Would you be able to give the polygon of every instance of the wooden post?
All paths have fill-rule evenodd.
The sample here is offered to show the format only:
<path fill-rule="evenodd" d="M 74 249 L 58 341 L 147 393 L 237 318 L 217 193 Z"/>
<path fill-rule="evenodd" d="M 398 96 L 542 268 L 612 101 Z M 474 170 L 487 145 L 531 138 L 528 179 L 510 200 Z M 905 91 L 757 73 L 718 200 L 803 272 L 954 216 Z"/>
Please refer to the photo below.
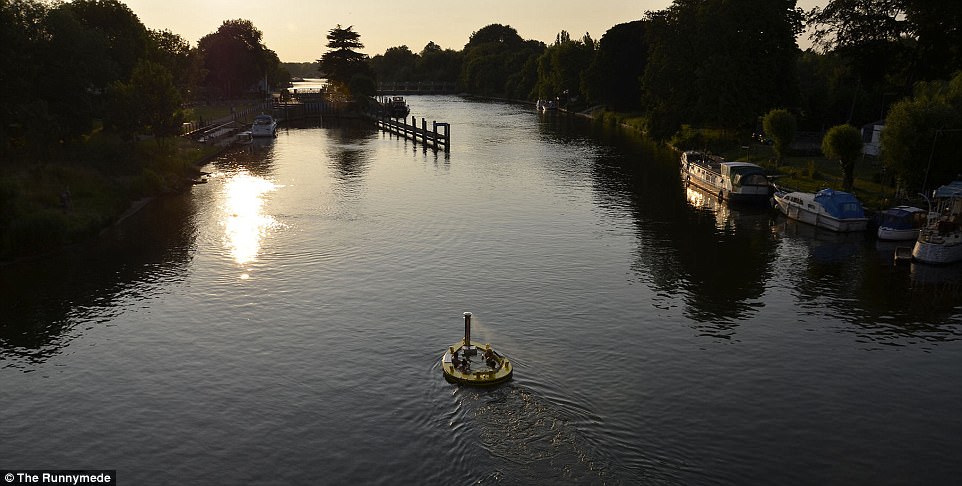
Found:
<path fill-rule="evenodd" d="M 422 141 L 426 147 L 428 142 L 426 125 L 426 121 L 423 117 L 422 119 L 421 130 Z"/>

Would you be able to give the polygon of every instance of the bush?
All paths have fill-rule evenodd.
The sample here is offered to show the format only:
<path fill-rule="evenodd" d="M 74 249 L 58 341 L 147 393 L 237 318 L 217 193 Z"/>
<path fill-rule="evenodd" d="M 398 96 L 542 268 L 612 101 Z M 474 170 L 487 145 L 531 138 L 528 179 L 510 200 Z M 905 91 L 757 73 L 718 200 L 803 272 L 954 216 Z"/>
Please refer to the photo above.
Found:
<path fill-rule="evenodd" d="M 689 125 L 683 125 L 681 129 L 671 138 L 670 143 L 675 147 L 681 150 L 704 150 L 716 153 L 724 152 L 740 148 L 741 145 L 737 136 L 734 132 L 726 130 L 716 129 L 703 129 L 693 128 Z"/>

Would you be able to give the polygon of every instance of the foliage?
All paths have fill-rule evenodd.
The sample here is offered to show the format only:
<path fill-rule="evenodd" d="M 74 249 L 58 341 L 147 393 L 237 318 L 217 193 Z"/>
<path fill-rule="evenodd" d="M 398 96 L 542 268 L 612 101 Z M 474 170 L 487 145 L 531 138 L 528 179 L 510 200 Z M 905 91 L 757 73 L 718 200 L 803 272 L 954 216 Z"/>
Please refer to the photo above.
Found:
<path fill-rule="evenodd" d="M 203 59 L 203 68 L 206 72 L 205 83 L 212 93 L 231 98 L 248 91 L 258 83 L 276 72 L 279 62 L 276 54 L 265 46 L 262 41 L 262 33 L 248 20 L 237 19 L 224 21 L 218 30 L 201 38 L 198 43 L 199 56 Z"/>
<path fill-rule="evenodd" d="M 640 78 L 644 72 L 648 62 L 648 48 L 646 34 L 646 23 L 641 20 L 617 25 L 608 30 L 601 38 L 594 56 L 588 68 L 582 75 L 582 90 L 590 104 L 605 104 L 616 110 L 629 111 L 640 109 L 642 96 Z"/>
<path fill-rule="evenodd" d="M 327 78 L 333 92 L 349 98 L 360 98 L 374 94 L 376 90 L 375 75 L 368 63 L 368 56 L 356 50 L 364 47 L 360 40 L 360 34 L 354 31 L 352 26 L 344 28 L 339 24 L 327 33 L 328 42 L 326 45 L 328 49 L 318 61 L 318 68 L 322 75 Z M 359 87 L 361 92 L 355 92 Z"/>
<path fill-rule="evenodd" d="M 823 8 L 815 8 L 807 14 L 809 27 L 814 31 L 812 37 L 818 47 L 824 50 L 837 52 L 851 62 L 863 81 L 869 84 L 891 82 L 892 77 L 898 78 L 897 84 L 908 86 L 915 79 L 929 80 L 948 77 L 962 66 L 962 5 L 958 2 L 937 2 L 929 0 L 832 0 Z"/>
<path fill-rule="evenodd" d="M 460 77 L 460 85 L 470 92 L 482 95 L 518 98 L 526 98 L 534 87 L 537 80 L 537 58 L 545 51 L 545 45 L 537 41 L 525 41 L 518 35 L 517 31 L 509 26 L 498 24 L 491 24 L 472 34 L 463 51 L 463 62 Z"/>
<path fill-rule="evenodd" d="M 373 57 L 370 62 L 371 67 L 381 81 L 409 81 L 414 79 L 417 65 L 419 60 L 419 56 L 411 51 L 406 45 L 388 48 L 383 55 L 378 55 Z"/>
<path fill-rule="evenodd" d="M 560 97 L 565 105 L 570 101 L 578 100 L 583 97 L 581 91 L 581 81 L 582 73 L 586 70 L 594 55 L 595 43 L 587 32 L 581 40 L 573 41 L 565 30 L 558 34 L 556 43 L 548 47 L 537 60 L 538 81 L 534 91 L 537 98 L 542 99 L 551 99 Z"/>
<path fill-rule="evenodd" d="M 781 163 L 782 159 L 787 155 L 788 149 L 795 137 L 797 129 L 797 123 L 795 118 L 788 110 L 782 109 L 773 109 L 763 119 L 763 128 L 767 136 L 771 138 L 774 142 L 773 147 L 777 156 L 777 162 Z"/>
<path fill-rule="evenodd" d="M 674 135 L 670 141 L 672 146 L 680 150 L 699 150 L 718 154 L 728 152 L 740 153 L 744 155 L 738 135 L 735 131 L 731 130 L 717 129 L 700 129 L 692 127 L 688 125 L 683 125 L 681 129 Z"/>
<path fill-rule="evenodd" d="M 146 58 L 152 62 L 163 66 L 172 76 L 174 82 L 182 98 L 188 99 L 190 92 L 202 82 L 201 73 L 197 72 L 193 59 L 190 44 L 182 37 L 167 30 L 159 31 L 149 29 L 148 34 L 150 40 Z"/>
<path fill-rule="evenodd" d="M 962 141 L 962 73 L 958 73 L 950 82 L 938 81 L 918 83 L 913 97 L 895 103 L 887 116 L 881 140 L 883 159 L 887 167 L 893 171 L 903 189 L 910 193 L 931 188 L 939 184 L 951 181 L 958 174 L 959 166 L 957 150 Z"/>
<path fill-rule="evenodd" d="M 826 158 L 839 161 L 843 174 L 843 191 L 851 191 L 854 180 L 854 166 L 856 161 L 861 154 L 863 144 L 860 131 L 851 125 L 844 124 L 835 126 L 828 130 L 822 141 L 821 149 Z"/>
<path fill-rule="evenodd" d="M 722 0 L 676 0 L 670 7 L 661 11 L 648 13 L 645 22 L 649 47 L 649 58 L 642 80 L 643 106 L 651 113 L 653 127 L 658 134 L 674 132 L 682 120 L 697 125 L 716 125 L 728 127 L 750 127 L 758 115 L 773 106 L 792 106 L 797 98 L 796 60 L 798 52 L 794 37 L 801 29 L 802 13 L 796 9 L 794 0 L 748 0 L 737 2 Z"/>

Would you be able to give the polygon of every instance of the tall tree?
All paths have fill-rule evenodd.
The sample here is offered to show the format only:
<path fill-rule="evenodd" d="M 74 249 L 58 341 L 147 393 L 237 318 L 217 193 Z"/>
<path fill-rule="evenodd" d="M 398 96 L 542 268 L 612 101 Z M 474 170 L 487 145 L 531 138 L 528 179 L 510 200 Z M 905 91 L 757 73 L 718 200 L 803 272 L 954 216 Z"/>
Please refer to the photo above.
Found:
<path fill-rule="evenodd" d="M 863 143 L 859 130 L 847 124 L 833 126 L 825 135 L 821 145 L 821 149 L 826 158 L 838 160 L 843 174 L 843 190 L 851 192 L 854 181 L 854 166 L 862 151 Z"/>
<path fill-rule="evenodd" d="M 537 97 L 544 99 L 560 97 L 566 102 L 581 97 L 581 84 L 582 74 L 588 67 L 594 55 L 594 42 L 587 33 L 580 41 L 573 41 L 565 30 L 557 35 L 556 43 L 548 47 L 538 59 L 538 82 L 535 88 Z"/>
<path fill-rule="evenodd" d="M 545 45 L 541 42 L 522 39 L 515 29 L 506 25 L 492 24 L 472 33 L 463 51 L 464 56 L 460 78 L 461 85 L 470 92 L 483 95 L 524 98 L 528 96 L 537 81 L 537 58 L 545 51 Z"/>
<path fill-rule="evenodd" d="M 101 54 L 106 58 L 109 68 L 100 73 L 96 80 L 98 88 L 102 88 L 115 79 L 127 79 L 139 61 L 147 54 L 148 40 L 148 31 L 133 11 L 119 0 L 75 0 L 65 5 L 85 29 L 95 32 L 102 38 L 105 52 Z"/>
<path fill-rule="evenodd" d="M 794 38 L 802 27 L 802 12 L 796 8 L 795 0 L 676 0 L 667 10 L 647 14 L 648 38 L 651 46 L 649 62 L 643 80 L 645 103 L 655 116 L 676 116 L 689 123 L 719 125 L 731 127 L 751 125 L 758 114 L 774 106 L 792 106 L 797 99 L 796 59 L 799 52 Z"/>
<path fill-rule="evenodd" d="M 148 30 L 148 36 L 149 40 L 146 58 L 155 63 L 162 65 L 171 73 L 181 95 L 185 98 L 197 80 L 192 71 L 192 56 L 190 43 L 180 36 L 167 30 L 160 31 L 156 30 Z"/>
<path fill-rule="evenodd" d="M 373 92 L 352 93 L 352 88 L 367 88 L 361 91 L 370 91 L 370 87 L 373 83 L 373 74 L 367 61 L 369 56 L 358 51 L 364 47 L 360 40 L 360 34 L 354 31 L 352 25 L 344 29 L 339 23 L 335 28 L 331 29 L 326 36 L 328 40 L 326 46 L 329 50 L 318 60 L 319 70 L 337 89 L 345 91 L 348 96 L 359 95 L 373 95 Z"/>
<path fill-rule="evenodd" d="M 609 105 L 613 110 L 632 111 L 640 108 L 642 97 L 640 79 L 648 62 L 648 48 L 645 21 L 639 21 L 615 25 L 601 37 L 597 50 L 589 67 L 584 74 L 582 88 L 590 103 L 601 103 Z"/>
<path fill-rule="evenodd" d="M 198 50 L 207 72 L 206 83 L 209 88 L 226 97 L 234 97 L 251 89 L 277 68 L 277 56 L 262 43 L 262 33 L 248 20 L 238 19 L 224 21 L 216 32 L 206 35 L 198 41 Z"/>
<path fill-rule="evenodd" d="M 807 15 L 815 45 L 823 51 L 836 53 L 844 57 L 856 70 L 862 83 L 875 92 L 898 90 L 904 94 L 909 94 L 914 83 L 920 80 L 946 79 L 962 67 L 962 3 L 927 0 L 830 0 L 824 8 L 813 8 Z"/>

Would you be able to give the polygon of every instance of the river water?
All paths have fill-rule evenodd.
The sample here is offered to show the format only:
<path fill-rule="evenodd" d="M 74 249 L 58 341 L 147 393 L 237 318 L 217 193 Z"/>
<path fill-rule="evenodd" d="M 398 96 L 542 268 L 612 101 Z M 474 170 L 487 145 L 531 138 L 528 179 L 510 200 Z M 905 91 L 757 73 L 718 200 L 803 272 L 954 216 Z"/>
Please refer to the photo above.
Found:
<path fill-rule="evenodd" d="M 962 267 L 894 266 L 891 247 L 857 235 L 842 238 L 787 222 L 764 208 L 730 208 L 681 185 L 675 155 L 626 136 L 597 134 L 589 125 L 562 118 L 540 118 L 529 107 L 448 97 L 413 97 L 412 114 L 452 124 L 452 151 L 436 153 L 351 121 L 282 127 L 277 138 L 224 154 L 206 166 L 210 182 L 181 195 L 161 198 L 96 240 L 41 258 L 0 267 L 0 468 L 116 469 L 121 484 L 949 484 L 962 476 Z M 463 311 L 474 312 L 474 339 L 491 343 L 515 363 L 514 381 L 491 390 L 445 383 L 438 364 L 443 350 L 461 337 Z"/>

